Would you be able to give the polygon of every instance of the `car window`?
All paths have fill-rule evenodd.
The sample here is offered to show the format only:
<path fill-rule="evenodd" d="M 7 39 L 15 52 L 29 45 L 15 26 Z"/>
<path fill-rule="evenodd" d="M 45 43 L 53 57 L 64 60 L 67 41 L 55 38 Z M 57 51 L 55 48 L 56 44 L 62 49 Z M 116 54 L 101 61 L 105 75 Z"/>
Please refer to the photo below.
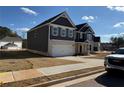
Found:
<path fill-rule="evenodd" d="M 119 50 L 115 51 L 115 54 L 124 54 L 124 49 L 117 49 Z"/>

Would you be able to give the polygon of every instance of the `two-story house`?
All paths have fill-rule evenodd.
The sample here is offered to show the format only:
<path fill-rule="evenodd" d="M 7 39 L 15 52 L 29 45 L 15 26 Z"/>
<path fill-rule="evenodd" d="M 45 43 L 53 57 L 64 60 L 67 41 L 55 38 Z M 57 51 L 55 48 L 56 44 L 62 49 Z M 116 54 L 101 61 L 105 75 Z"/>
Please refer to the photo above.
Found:
<path fill-rule="evenodd" d="M 33 28 L 29 31 L 28 30 L 27 37 L 27 42 L 28 50 L 32 52 L 37 53 L 48 56 L 64 56 L 80 54 L 88 54 L 89 48 L 91 53 L 92 52 L 95 50 L 99 50 L 99 43 L 100 38 L 99 37 L 95 37 L 95 34 L 91 27 L 87 24 L 83 24 L 79 25 L 76 26 L 72 21 L 71 19 L 66 12 L 63 12 L 49 19 Z"/>
<path fill-rule="evenodd" d="M 100 49 L 100 37 L 95 37 L 95 33 L 91 27 L 86 23 L 81 24 L 77 25 L 76 26 L 77 30 L 76 28 L 76 34 L 75 32 L 76 36 L 75 42 L 76 42 L 75 46 L 76 50 L 76 54 L 85 54 L 94 53 L 94 51 L 99 51 Z"/>
<path fill-rule="evenodd" d="M 70 18 L 66 12 L 63 12 L 61 13 L 56 16 L 49 19 L 28 31 L 27 35 L 27 39 L 28 43 L 27 41 L 29 51 L 41 54 L 48 56 L 60 56 L 75 55 L 75 31 L 76 27 L 75 25 Z"/>

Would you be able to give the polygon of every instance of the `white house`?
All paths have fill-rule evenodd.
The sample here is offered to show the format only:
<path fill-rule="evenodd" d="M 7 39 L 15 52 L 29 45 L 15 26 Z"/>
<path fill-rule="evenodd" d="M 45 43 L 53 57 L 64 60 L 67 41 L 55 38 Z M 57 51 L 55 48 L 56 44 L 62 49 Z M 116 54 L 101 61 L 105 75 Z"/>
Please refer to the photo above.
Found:
<path fill-rule="evenodd" d="M 11 37 L 8 36 L 4 37 L 4 38 L 0 40 L 0 48 L 3 49 L 22 49 L 22 39 L 18 37 Z"/>

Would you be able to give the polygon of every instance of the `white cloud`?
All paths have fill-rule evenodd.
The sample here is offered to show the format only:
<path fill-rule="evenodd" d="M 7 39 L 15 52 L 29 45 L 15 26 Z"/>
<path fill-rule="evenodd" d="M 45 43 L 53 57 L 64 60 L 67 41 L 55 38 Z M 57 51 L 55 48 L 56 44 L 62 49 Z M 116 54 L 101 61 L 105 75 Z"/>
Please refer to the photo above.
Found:
<path fill-rule="evenodd" d="M 124 22 L 121 22 L 117 23 L 114 25 L 113 26 L 114 28 L 123 27 L 124 27 Z"/>
<path fill-rule="evenodd" d="M 14 26 L 14 24 L 10 24 L 10 26 Z"/>
<path fill-rule="evenodd" d="M 22 7 L 20 8 L 24 13 L 37 16 L 39 14 L 37 12 L 30 9 L 28 8 Z"/>
<path fill-rule="evenodd" d="M 30 30 L 30 28 L 16 28 L 17 32 L 18 31 L 26 32 Z"/>
<path fill-rule="evenodd" d="M 97 17 L 91 16 L 83 16 L 82 19 L 83 20 L 90 22 L 93 22 L 96 18 L 97 20 Z"/>
<path fill-rule="evenodd" d="M 124 12 L 124 6 L 107 6 L 107 8 L 113 11 L 115 11 Z"/>

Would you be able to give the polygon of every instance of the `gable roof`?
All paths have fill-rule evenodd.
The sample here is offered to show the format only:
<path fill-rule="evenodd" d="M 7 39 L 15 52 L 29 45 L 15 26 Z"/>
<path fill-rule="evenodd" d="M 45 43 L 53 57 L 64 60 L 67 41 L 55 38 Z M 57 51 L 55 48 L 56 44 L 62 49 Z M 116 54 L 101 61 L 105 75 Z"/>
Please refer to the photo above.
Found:
<path fill-rule="evenodd" d="M 91 25 L 90 27 L 88 23 L 84 23 L 82 24 L 76 25 L 76 29 L 77 27 L 76 31 L 81 31 L 85 32 L 89 29 L 94 33 L 95 33 L 91 27 Z"/>
<path fill-rule="evenodd" d="M 75 28 L 76 28 L 75 24 L 74 24 L 68 15 L 66 11 L 65 11 L 61 13 L 45 21 L 31 29 L 30 30 L 30 31 L 38 27 L 49 23 L 55 21 L 55 20 L 63 15 L 64 15 L 69 18 L 69 20 L 72 24 L 74 27 Z"/>
<path fill-rule="evenodd" d="M 0 41 L 10 42 L 17 41 L 22 41 L 22 39 L 18 37 L 11 37 L 7 36 L 2 39 Z"/>
<path fill-rule="evenodd" d="M 79 31 L 83 26 L 87 25 L 87 23 L 83 23 L 83 24 L 76 25 L 77 30 L 76 28 L 76 30 Z"/>

